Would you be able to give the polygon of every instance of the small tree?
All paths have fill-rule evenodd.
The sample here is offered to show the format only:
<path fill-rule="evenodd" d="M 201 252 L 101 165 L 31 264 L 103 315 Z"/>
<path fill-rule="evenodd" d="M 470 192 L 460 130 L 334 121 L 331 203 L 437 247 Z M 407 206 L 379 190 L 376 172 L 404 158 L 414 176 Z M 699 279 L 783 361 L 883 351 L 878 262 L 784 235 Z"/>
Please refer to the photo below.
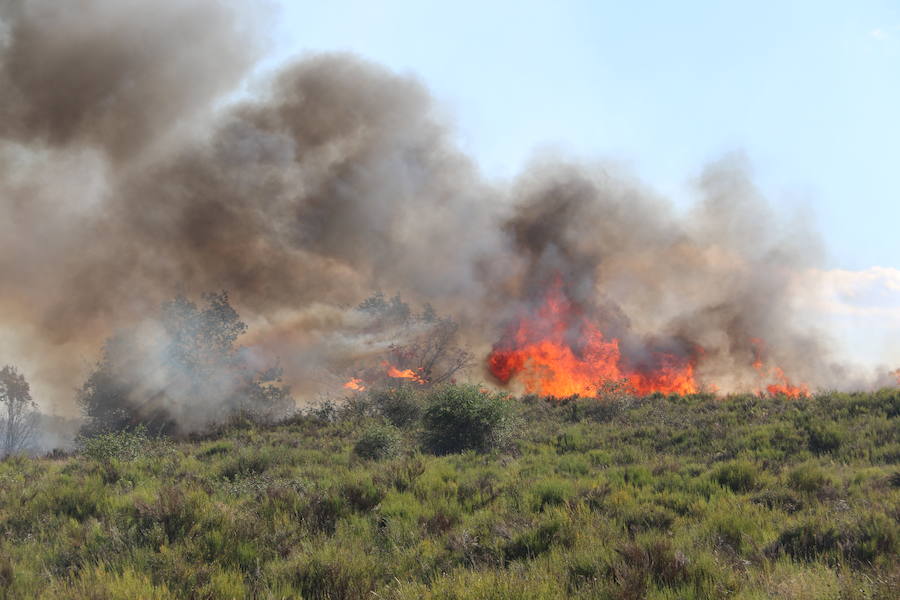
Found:
<path fill-rule="evenodd" d="M 0 420 L 0 434 L 2 438 L 0 442 L 0 456 L 5 458 L 11 455 L 25 451 L 33 440 L 37 425 L 37 416 L 36 405 L 30 394 L 30 387 L 24 376 L 18 372 L 16 367 L 7 364 L 0 372 Z"/>
<path fill-rule="evenodd" d="M 397 295 L 389 300 L 379 291 L 363 301 L 357 308 L 371 318 L 370 331 L 393 336 L 393 342 L 388 346 L 389 352 L 385 357 L 391 365 L 402 371 L 410 370 L 420 379 L 416 384 L 429 387 L 452 381 L 457 374 L 467 369 L 472 363 L 472 355 L 459 345 L 459 324 L 451 318 L 438 316 L 433 307 L 426 304 L 418 314 Z"/>
<path fill-rule="evenodd" d="M 80 390 L 78 399 L 88 420 L 81 434 L 90 435 L 114 431 L 131 430 L 142 424 L 152 434 L 169 434 L 202 429 L 240 413 L 256 418 L 273 418 L 293 407 L 288 387 L 281 385 L 279 368 L 258 369 L 248 350 L 235 346 L 237 338 L 248 328 L 230 304 L 226 292 L 203 295 L 207 306 L 200 306 L 181 296 L 163 305 L 159 317 L 152 325 L 153 335 L 133 330 L 121 332 L 107 341 L 101 359 Z"/>

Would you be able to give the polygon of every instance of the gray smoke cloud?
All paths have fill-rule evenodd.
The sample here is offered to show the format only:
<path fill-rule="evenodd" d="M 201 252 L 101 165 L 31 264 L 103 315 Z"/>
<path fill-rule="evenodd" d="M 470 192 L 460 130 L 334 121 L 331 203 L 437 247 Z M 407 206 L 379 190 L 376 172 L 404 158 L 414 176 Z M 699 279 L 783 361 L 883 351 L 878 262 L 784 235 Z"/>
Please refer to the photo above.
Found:
<path fill-rule="evenodd" d="M 821 254 L 815 233 L 768 210 L 739 163 L 728 160 L 710 166 L 698 183 L 699 204 L 686 214 L 614 169 L 546 160 L 533 163 L 511 186 L 488 181 L 455 143 L 453 132 L 422 84 L 351 55 L 315 54 L 285 66 L 245 99 L 228 101 L 255 63 L 262 45 L 255 17 L 243 4 L 210 0 L 146 2 L 136 0 L 13 0 L 0 7 L 0 205 L 6 218 L 0 222 L 0 318 L 10 362 L 25 362 L 35 383 L 65 411 L 105 337 L 144 318 L 176 294 L 226 289 L 252 330 L 247 339 L 259 353 L 277 356 L 301 398 L 326 385 L 315 374 L 373 352 L 352 305 L 378 288 L 457 316 L 470 349 L 484 357 L 512 320 L 536 302 L 553 274 L 562 278 L 569 293 L 622 341 L 627 359 L 640 364 L 648 347 L 682 353 L 703 346 L 698 375 L 725 390 L 752 389 L 753 338 L 765 340 L 767 356 L 799 380 L 825 387 L 860 383 L 831 361 L 823 335 L 795 324 L 788 284 L 794 272 L 818 263 Z"/>

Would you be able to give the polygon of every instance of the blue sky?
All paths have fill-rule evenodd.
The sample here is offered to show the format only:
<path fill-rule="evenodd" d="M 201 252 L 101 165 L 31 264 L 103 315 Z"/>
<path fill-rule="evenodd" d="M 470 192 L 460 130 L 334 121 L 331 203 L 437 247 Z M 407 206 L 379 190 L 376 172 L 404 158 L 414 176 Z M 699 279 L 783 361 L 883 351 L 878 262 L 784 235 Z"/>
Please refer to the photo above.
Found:
<path fill-rule="evenodd" d="M 282 0 L 270 64 L 309 51 L 347 50 L 421 79 L 457 126 L 460 143 L 489 177 L 512 177 L 536 151 L 549 148 L 582 158 L 612 160 L 622 163 L 651 187 L 681 203 L 689 200 L 691 182 L 705 165 L 727 153 L 742 152 L 769 201 L 787 211 L 802 209 L 813 219 L 829 250 L 823 284 L 836 329 L 871 360 L 900 357 L 900 234 L 900 1 L 643 1 L 471 1 L 437 2 L 337 0 L 311 3 Z M 870 305 L 874 297 L 882 309 L 877 315 L 856 309 Z"/>

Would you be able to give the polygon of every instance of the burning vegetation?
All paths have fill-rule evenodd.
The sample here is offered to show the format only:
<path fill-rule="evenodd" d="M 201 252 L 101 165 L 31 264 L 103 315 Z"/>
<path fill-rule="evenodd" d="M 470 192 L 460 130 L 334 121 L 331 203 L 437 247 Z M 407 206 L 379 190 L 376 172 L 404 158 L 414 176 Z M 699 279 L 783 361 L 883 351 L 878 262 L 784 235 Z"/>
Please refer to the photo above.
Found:
<path fill-rule="evenodd" d="M 597 323 L 587 317 L 584 310 L 567 298 L 561 280 L 557 279 L 535 311 L 513 320 L 510 329 L 494 347 L 488 358 L 488 368 L 497 381 L 505 385 L 514 380 L 521 380 L 527 392 L 560 398 L 575 395 L 591 395 L 604 385 L 613 382 L 624 381 L 631 390 L 641 395 L 655 392 L 687 394 L 696 392 L 698 388 L 693 373 L 694 357 L 681 357 L 661 351 L 652 354 L 654 364 L 641 366 L 627 365 L 623 359 L 617 339 L 606 339 Z"/>
<path fill-rule="evenodd" d="M 509 184 L 487 180 L 461 148 L 421 83 L 350 55 L 314 54 L 286 65 L 238 101 L 224 102 L 255 63 L 254 20 L 228 1 L 158 2 L 151 9 L 115 0 L 90 0 L 77 5 L 39 0 L 2 3 L 0 16 L 0 205 L 7 216 L 0 225 L 0 277 L 7 282 L 0 300 L 5 353 L 27 357 L 36 399 L 76 413 L 71 391 L 85 381 L 84 357 L 97 356 L 105 340 L 155 318 L 160 306 L 174 298 L 225 289 L 247 325 L 240 376 L 227 374 L 228 394 L 205 393 L 202 409 L 178 406 L 185 383 L 177 377 L 155 379 L 157 360 L 137 361 L 124 415 L 160 410 L 159 423 L 184 417 L 189 429 L 216 411 L 216 397 L 229 407 L 240 406 L 233 390 L 257 390 L 265 365 L 278 364 L 295 400 L 305 402 L 329 393 L 403 384 L 428 388 L 463 377 L 555 397 L 589 393 L 611 382 L 624 382 L 634 393 L 753 392 L 799 396 L 821 388 L 871 388 L 895 383 L 887 371 L 877 376 L 833 360 L 827 335 L 799 318 L 792 305 L 792 283 L 800 272 L 821 265 L 821 243 L 805 222 L 775 210 L 757 191 L 740 157 L 725 157 L 696 177 L 694 206 L 678 208 L 611 164 L 545 158 L 533 161 Z M 404 301 L 377 295 L 353 309 L 360 297 L 382 288 L 425 307 L 415 315 Z M 123 361 L 106 347 L 101 366 Z M 153 340 L 133 339 L 130 348 L 152 347 Z M 191 39 L 187 54 L 178 41 Z"/>

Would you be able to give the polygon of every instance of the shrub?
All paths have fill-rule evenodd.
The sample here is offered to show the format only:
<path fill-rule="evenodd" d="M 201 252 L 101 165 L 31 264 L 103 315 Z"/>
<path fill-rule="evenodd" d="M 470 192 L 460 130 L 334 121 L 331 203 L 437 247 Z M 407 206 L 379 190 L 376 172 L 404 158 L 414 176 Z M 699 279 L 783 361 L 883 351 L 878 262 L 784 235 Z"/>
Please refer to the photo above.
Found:
<path fill-rule="evenodd" d="M 780 510 L 790 514 L 796 513 L 804 508 L 804 502 L 799 496 L 789 490 L 767 489 L 753 497 L 751 501 L 755 504 L 763 506 L 771 510 Z"/>
<path fill-rule="evenodd" d="M 230 480 L 234 480 L 239 477 L 245 477 L 259 475 L 265 472 L 273 464 L 273 457 L 270 449 L 265 450 L 250 448 L 245 448 L 238 452 L 236 456 L 231 457 L 223 463 L 219 471 L 221 476 L 225 479 Z"/>
<path fill-rule="evenodd" d="M 900 550 L 900 533 L 896 522 L 882 514 L 875 513 L 860 518 L 849 531 L 846 535 L 849 539 L 845 542 L 844 550 L 848 557 L 861 563 L 872 563 L 882 556 L 892 560 L 896 560 L 898 550 Z"/>
<path fill-rule="evenodd" d="M 616 581 L 620 587 L 620 598 L 643 598 L 647 596 L 648 577 L 662 586 L 676 586 L 687 582 L 691 577 L 690 561 L 681 551 L 675 550 L 669 540 L 662 538 L 654 538 L 643 543 L 632 541 L 628 542 L 616 549 L 618 557 L 610 564 L 608 576 Z"/>
<path fill-rule="evenodd" d="M 555 443 L 556 451 L 560 454 L 575 452 L 581 452 L 585 450 L 587 443 L 583 435 L 579 430 L 571 429 L 558 434 Z"/>
<path fill-rule="evenodd" d="M 557 506 L 563 504 L 573 496 L 574 492 L 571 484 L 561 480 L 547 480 L 535 485 L 533 507 L 537 511 L 542 511 L 547 507 Z"/>
<path fill-rule="evenodd" d="M 415 424 L 421 416 L 423 408 L 421 399 L 418 393 L 410 386 L 400 386 L 395 388 L 375 390 L 370 392 L 370 400 L 380 414 L 396 427 L 402 428 L 409 427 Z"/>
<path fill-rule="evenodd" d="M 371 479 L 365 478 L 360 478 L 342 483 L 340 487 L 340 494 L 353 509 L 363 512 L 370 511 L 384 499 L 385 492 L 376 485 Z"/>
<path fill-rule="evenodd" d="M 843 440 L 843 432 L 834 424 L 822 424 L 808 428 L 809 444 L 809 449 L 816 454 L 830 453 L 839 449 Z"/>
<path fill-rule="evenodd" d="M 755 520 L 745 511 L 730 510 L 721 512 L 710 518 L 710 526 L 715 538 L 722 543 L 727 544 L 735 553 L 744 554 L 751 548 L 754 537 L 759 528 Z"/>
<path fill-rule="evenodd" d="M 507 543 L 503 550 L 505 558 L 509 560 L 532 558 L 548 551 L 552 546 L 557 545 L 564 547 L 571 547 L 575 540 L 575 534 L 571 527 L 558 520 L 553 520 L 546 523 L 541 524 L 516 536 Z"/>
<path fill-rule="evenodd" d="M 423 417 L 423 441 L 426 451 L 441 455 L 469 450 L 485 452 L 502 447 L 510 440 L 513 424 L 512 409 L 505 394 L 490 392 L 476 385 L 447 385 L 433 391 L 429 396 L 428 405 Z"/>
<path fill-rule="evenodd" d="M 798 491 L 811 494 L 820 492 L 830 483 L 829 479 L 821 469 L 813 465 L 802 465 L 791 471 L 788 477 L 788 482 L 790 487 Z"/>
<path fill-rule="evenodd" d="M 571 415 L 573 420 L 579 420 L 584 419 L 599 423 L 605 423 L 610 421 L 622 413 L 627 400 L 619 398 L 603 396 L 605 397 L 583 397 L 574 402 Z"/>
<path fill-rule="evenodd" d="M 775 542 L 768 549 L 769 555 L 776 555 L 781 552 L 789 555 L 793 558 L 810 562 L 824 558 L 833 564 L 846 558 L 858 564 L 871 564 L 881 557 L 894 558 L 900 544 L 897 525 L 882 514 L 877 514 L 860 517 L 856 522 L 838 528 L 834 524 L 825 522 L 821 519 L 810 519 L 783 531 Z"/>
<path fill-rule="evenodd" d="M 676 516 L 673 512 L 664 507 L 657 506 L 653 504 L 639 504 L 622 509 L 620 517 L 629 532 L 648 530 L 654 529 L 665 530 L 670 529 L 675 521 Z"/>
<path fill-rule="evenodd" d="M 716 470 L 713 476 L 714 480 L 721 485 L 730 489 L 736 493 L 744 493 L 750 491 L 756 487 L 758 476 L 758 470 L 755 465 L 747 461 L 740 460 L 728 463 L 721 466 Z"/>
<path fill-rule="evenodd" d="M 782 552 L 797 560 L 812 561 L 826 554 L 833 552 L 838 548 L 840 541 L 840 533 L 832 524 L 828 524 L 815 520 L 807 520 L 782 532 L 774 543 L 768 548 L 768 553 L 772 556 Z"/>
<path fill-rule="evenodd" d="M 355 445 L 353 451 L 359 457 L 372 460 L 379 460 L 399 455 L 401 448 L 401 437 L 399 431 L 392 425 L 376 425 L 366 429 Z"/>
<path fill-rule="evenodd" d="M 78 441 L 82 454 L 91 459 L 103 462 L 113 459 L 124 461 L 133 460 L 143 455 L 151 441 L 147 434 L 146 430 L 143 426 L 139 426 L 132 431 L 120 431 L 101 434 L 90 437 L 81 437 Z"/>

